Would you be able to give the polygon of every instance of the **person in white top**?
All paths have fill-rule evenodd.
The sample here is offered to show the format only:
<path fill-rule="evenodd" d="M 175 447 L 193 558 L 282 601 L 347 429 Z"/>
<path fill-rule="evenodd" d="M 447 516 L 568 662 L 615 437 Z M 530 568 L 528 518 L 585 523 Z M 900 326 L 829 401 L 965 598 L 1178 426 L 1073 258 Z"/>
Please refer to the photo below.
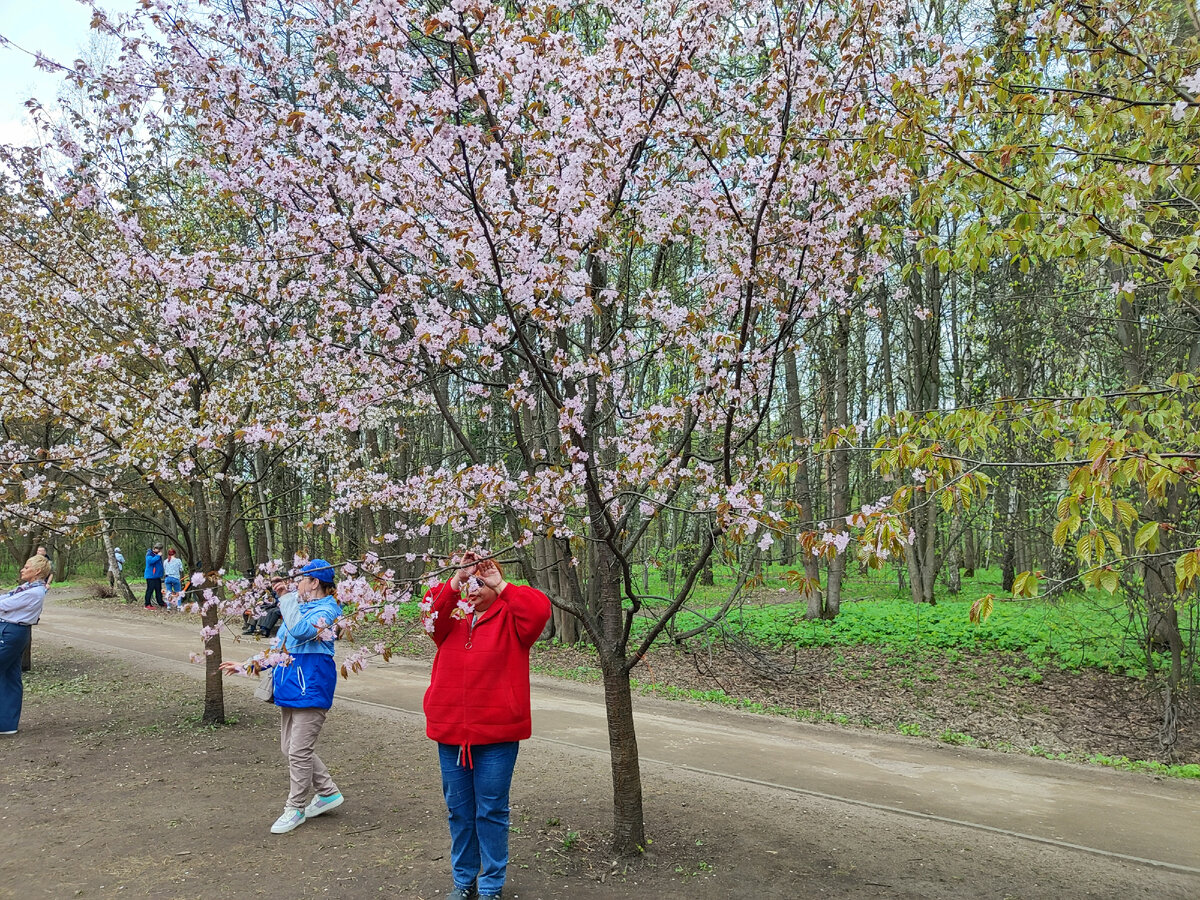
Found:
<path fill-rule="evenodd" d="M 168 608 L 180 609 L 183 594 L 181 578 L 182 578 L 183 560 L 177 556 L 174 548 L 170 548 L 163 563 L 164 577 L 164 585 Z"/>
<path fill-rule="evenodd" d="M 16 588 L 0 595 L 0 735 L 17 734 L 23 698 L 23 687 L 21 677 L 21 658 L 30 641 L 32 627 L 40 618 L 50 572 L 50 561 L 44 556 L 36 555 L 27 561 L 20 571 L 20 583 Z"/>

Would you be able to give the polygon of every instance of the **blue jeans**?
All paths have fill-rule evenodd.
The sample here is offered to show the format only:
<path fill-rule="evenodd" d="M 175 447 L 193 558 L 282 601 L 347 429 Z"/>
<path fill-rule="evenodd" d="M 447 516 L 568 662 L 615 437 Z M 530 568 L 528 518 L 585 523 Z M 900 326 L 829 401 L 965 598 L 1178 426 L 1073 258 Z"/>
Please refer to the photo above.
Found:
<path fill-rule="evenodd" d="M 510 814 L 509 797 L 512 776 L 519 748 L 519 742 L 473 745 L 468 752 L 456 745 L 438 743 L 444 795 L 449 814 L 453 879 L 457 888 L 468 890 L 478 882 L 477 890 L 482 895 L 499 894 L 505 882 L 509 851 L 508 847 Z"/>
<path fill-rule="evenodd" d="M 21 661 L 24 651 L 30 640 L 32 626 L 0 622 L 0 732 L 15 731 L 18 727 L 23 697 L 23 687 L 21 677 Z"/>

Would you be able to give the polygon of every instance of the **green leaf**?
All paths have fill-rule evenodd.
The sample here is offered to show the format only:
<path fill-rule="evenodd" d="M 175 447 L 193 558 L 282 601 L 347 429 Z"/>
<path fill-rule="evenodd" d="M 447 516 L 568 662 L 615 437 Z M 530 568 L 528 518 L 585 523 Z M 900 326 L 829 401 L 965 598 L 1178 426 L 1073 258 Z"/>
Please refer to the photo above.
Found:
<path fill-rule="evenodd" d="M 1139 550 L 1145 550 L 1151 553 L 1156 552 L 1158 546 L 1159 532 L 1159 523 L 1155 521 L 1151 521 L 1142 525 L 1135 534 L 1134 541 L 1135 548 Z"/>
<path fill-rule="evenodd" d="M 1015 597 L 1023 597 L 1027 598 L 1035 596 L 1038 591 L 1038 583 L 1039 579 L 1036 573 L 1026 571 L 1019 574 L 1015 577 L 1012 591 Z"/>
<path fill-rule="evenodd" d="M 993 594 L 989 593 L 976 599 L 972 605 L 969 612 L 969 621 L 976 625 L 981 624 L 989 618 L 993 610 L 995 598 Z"/>

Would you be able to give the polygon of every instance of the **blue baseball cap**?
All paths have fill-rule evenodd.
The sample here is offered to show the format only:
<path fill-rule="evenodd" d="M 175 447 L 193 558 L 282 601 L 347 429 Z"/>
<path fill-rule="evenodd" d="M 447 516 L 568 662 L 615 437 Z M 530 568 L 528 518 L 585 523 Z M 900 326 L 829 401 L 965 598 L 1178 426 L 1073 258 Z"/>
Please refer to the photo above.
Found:
<path fill-rule="evenodd" d="M 314 559 L 307 563 L 300 571 L 299 575 L 313 577 L 325 584 L 333 584 L 335 581 L 335 573 L 331 564 L 323 559 Z"/>

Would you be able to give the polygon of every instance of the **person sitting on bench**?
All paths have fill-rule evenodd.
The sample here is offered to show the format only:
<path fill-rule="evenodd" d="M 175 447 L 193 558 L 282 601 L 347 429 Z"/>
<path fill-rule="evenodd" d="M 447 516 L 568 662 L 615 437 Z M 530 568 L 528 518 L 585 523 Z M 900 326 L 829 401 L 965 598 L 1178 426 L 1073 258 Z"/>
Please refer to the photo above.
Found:
<path fill-rule="evenodd" d="M 291 582 L 285 577 L 279 576 L 273 578 L 268 589 L 269 599 L 260 606 L 256 607 L 258 615 L 254 616 L 253 611 L 243 614 L 247 624 L 243 630 L 243 635 L 252 635 L 256 633 L 268 638 L 277 626 L 281 618 L 281 612 L 279 608 L 279 598 L 292 590 Z"/>

